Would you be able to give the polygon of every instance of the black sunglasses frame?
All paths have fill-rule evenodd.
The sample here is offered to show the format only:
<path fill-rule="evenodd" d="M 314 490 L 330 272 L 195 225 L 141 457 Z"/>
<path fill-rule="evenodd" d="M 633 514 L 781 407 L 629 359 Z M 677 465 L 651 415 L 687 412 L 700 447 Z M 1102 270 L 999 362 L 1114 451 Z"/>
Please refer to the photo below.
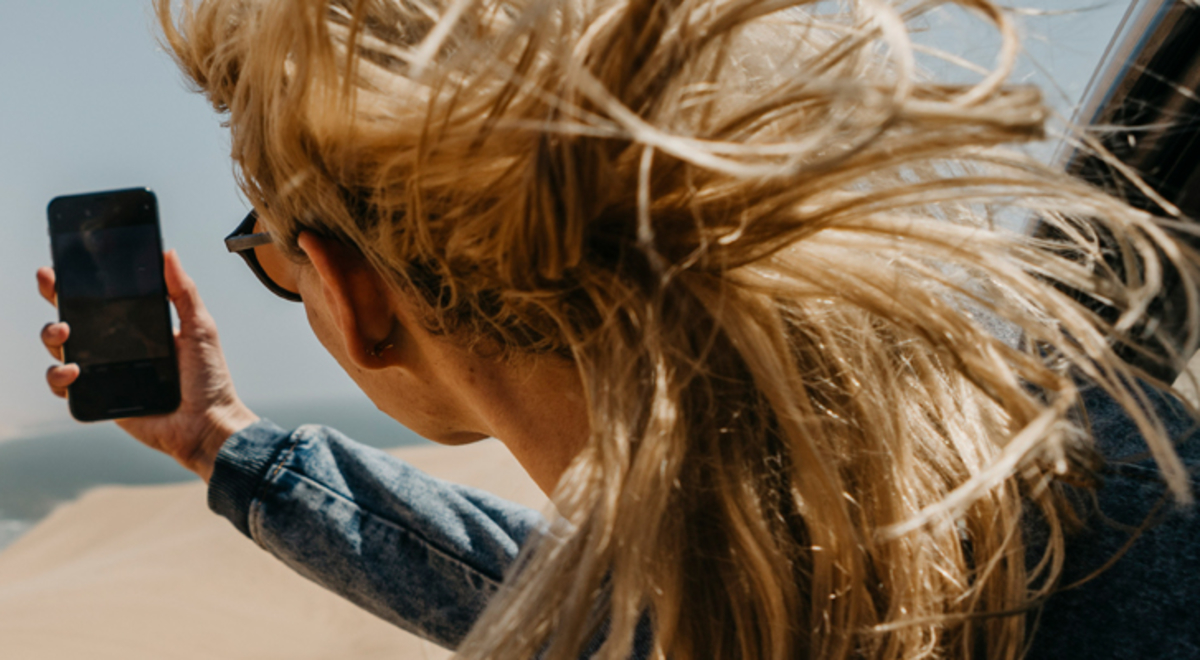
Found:
<path fill-rule="evenodd" d="M 258 259 L 253 248 L 266 245 L 272 242 L 271 235 L 265 232 L 254 233 L 253 229 L 258 220 L 256 212 L 252 209 L 234 231 L 224 239 L 227 250 L 242 257 L 255 275 L 266 288 L 279 297 L 292 302 L 301 302 L 302 298 L 299 293 L 291 291 L 281 286 L 266 273 Z"/>

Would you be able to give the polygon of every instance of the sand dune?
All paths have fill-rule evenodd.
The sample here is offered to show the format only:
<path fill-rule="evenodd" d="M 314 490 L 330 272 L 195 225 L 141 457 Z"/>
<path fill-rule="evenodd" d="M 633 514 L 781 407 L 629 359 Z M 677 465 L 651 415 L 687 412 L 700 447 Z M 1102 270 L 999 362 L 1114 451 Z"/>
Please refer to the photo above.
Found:
<path fill-rule="evenodd" d="M 204 485 L 199 482 L 167 486 L 98 488 L 56 512 L 0 554 L 0 658 L 19 660 L 180 660 L 224 658 L 309 660 L 332 658 L 446 658 L 450 653 L 399 630 L 297 576 L 206 509 Z M 491 441 L 464 448 L 424 447 L 393 451 L 433 475 L 480 487 L 531 506 L 542 507 L 546 499 L 500 444 Z"/>

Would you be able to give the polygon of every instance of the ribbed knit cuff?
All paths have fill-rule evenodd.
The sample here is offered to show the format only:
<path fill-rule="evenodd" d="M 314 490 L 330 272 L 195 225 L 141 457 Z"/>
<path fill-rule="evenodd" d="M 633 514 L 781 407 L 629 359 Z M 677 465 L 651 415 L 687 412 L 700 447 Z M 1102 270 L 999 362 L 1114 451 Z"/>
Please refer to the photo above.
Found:
<path fill-rule="evenodd" d="M 252 538 L 249 526 L 249 509 L 262 481 L 282 451 L 290 443 L 292 434 L 264 418 L 233 435 L 223 445 L 216 458 L 208 489 L 208 505 L 211 510 L 227 519 L 245 535 Z"/>

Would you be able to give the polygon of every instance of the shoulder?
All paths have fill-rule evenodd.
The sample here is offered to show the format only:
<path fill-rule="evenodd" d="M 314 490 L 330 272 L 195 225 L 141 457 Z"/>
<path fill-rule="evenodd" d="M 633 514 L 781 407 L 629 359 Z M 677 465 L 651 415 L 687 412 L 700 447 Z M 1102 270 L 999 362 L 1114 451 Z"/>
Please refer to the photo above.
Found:
<path fill-rule="evenodd" d="M 1195 506 L 1180 506 L 1169 495 L 1152 460 L 1144 458 L 1146 448 L 1134 424 L 1116 404 L 1094 391 L 1084 396 L 1097 444 L 1109 461 L 1095 498 L 1084 507 L 1085 529 L 1069 538 L 1061 590 L 1049 598 L 1040 613 L 1033 615 L 1034 635 L 1029 658 L 1091 657 L 1100 658 L 1200 657 L 1200 510 Z M 1156 394 L 1154 404 L 1176 441 L 1178 450 L 1190 471 L 1193 491 L 1200 491 L 1200 435 L 1178 401 Z"/>

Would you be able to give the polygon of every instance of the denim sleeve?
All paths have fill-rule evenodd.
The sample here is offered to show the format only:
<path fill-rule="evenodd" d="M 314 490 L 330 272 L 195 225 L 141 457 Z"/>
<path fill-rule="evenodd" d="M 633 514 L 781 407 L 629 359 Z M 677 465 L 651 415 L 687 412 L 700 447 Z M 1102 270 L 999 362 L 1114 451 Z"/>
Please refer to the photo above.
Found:
<path fill-rule="evenodd" d="M 436 479 L 385 453 L 351 441 L 333 429 L 307 425 L 290 432 L 264 420 L 232 436 L 218 454 L 209 488 L 209 507 L 230 520 L 238 529 L 303 575 L 402 628 L 451 649 L 461 641 L 496 589 L 524 541 L 544 525 L 540 513 L 477 490 Z"/>

